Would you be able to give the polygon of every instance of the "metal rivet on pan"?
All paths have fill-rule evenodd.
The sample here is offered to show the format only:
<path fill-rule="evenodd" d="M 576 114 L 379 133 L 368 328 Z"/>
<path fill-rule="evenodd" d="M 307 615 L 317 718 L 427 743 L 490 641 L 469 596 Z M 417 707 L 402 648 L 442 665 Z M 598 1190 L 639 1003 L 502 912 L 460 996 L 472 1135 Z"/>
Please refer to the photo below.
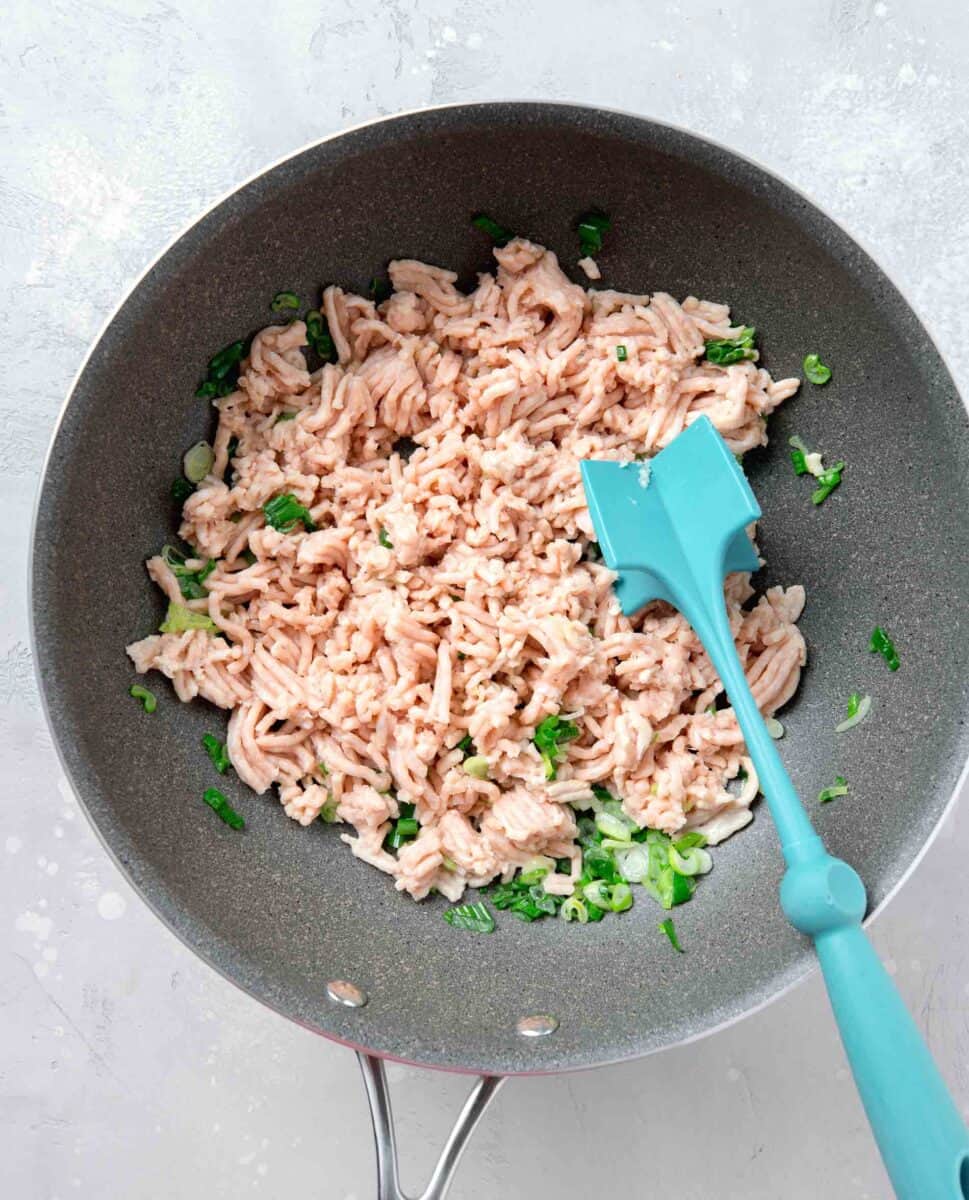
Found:
<path fill-rule="evenodd" d="M 329 981 L 326 989 L 328 997 L 334 1002 L 352 1008 L 359 1008 L 365 1006 L 369 998 L 364 991 L 351 982 L 340 980 Z"/>
<path fill-rule="evenodd" d="M 521 1018 L 517 1023 L 517 1031 L 521 1036 L 530 1038 L 547 1036 L 555 1032 L 559 1025 L 558 1019 L 550 1014 L 534 1014 Z"/>

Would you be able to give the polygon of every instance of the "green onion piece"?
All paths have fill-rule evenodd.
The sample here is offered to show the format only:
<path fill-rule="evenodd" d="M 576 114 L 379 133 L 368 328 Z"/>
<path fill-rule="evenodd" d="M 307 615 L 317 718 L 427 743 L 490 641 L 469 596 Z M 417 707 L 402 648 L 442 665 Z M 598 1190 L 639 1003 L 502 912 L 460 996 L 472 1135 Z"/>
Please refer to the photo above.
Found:
<path fill-rule="evenodd" d="M 604 802 L 610 801 L 614 799 L 608 788 L 598 783 L 591 784 L 592 791 L 597 800 Z"/>
<path fill-rule="evenodd" d="M 658 928 L 668 939 L 674 950 L 680 953 L 684 953 L 679 941 L 672 918 L 668 918 L 659 924 Z"/>
<path fill-rule="evenodd" d="M 860 723 L 867 717 L 872 705 L 871 697 L 867 695 L 861 696 L 857 693 L 853 693 L 848 700 L 848 717 L 835 727 L 835 733 L 843 733 Z"/>
<path fill-rule="evenodd" d="M 480 901 L 473 904 L 466 904 L 454 907 L 445 911 L 444 916 L 445 921 L 453 927 L 474 932 L 487 933 L 493 932 L 495 928 L 495 921 L 490 911 L 484 902 Z"/>
<path fill-rule="evenodd" d="M 806 458 L 809 452 L 807 447 L 800 438 L 796 436 L 789 437 L 789 444 L 792 448 L 790 454 L 791 459 L 794 469 L 796 475 L 801 475 L 809 473 L 810 469 L 807 464 Z"/>
<path fill-rule="evenodd" d="M 716 339 L 705 342 L 705 354 L 706 360 L 714 364 L 724 366 L 755 358 L 757 351 L 754 340 L 756 333 L 755 328 L 744 326 L 736 337 L 731 339 Z"/>
<path fill-rule="evenodd" d="M 824 789 L 818 794 L 818 801 L 821 803 L 827 803 L 841 796 L 847 795 L 849 791 L 845 778 L 839 775 L 835 777 L 835 785 Z"/>
<path fill-rule="evenodd" d="M 636 823 L 622 813 L 613 811 L 599 811 L 594 818 L 596 827 L 605 837 L 621 843 L 627 843 L 631 841 L 631 835 L 637 828 Z M 612 805 L 618 809 L 616 802 L 610 801 Z"/>
<path fill-rule="evenodd" d="M 305 318 L 307 341 L 311 349 L 325 362 L 334 362 L 337 357 L 335 344 L 329 331 L 328 323 L 318 308 L 307 313 Z"/>
<path fill-rule="evenodd" d="M 627 347 L 622 344 L 616 345 L 616 356 L 618 361 L 623 362 L 627 361 L 628 355 Z"/>
<path fill-rule="evenodd" d="M 628 883 L 620 882 L 613 887 L 609 898 L 609 907 L 611 912 L 618 913 L 626 911 L 632 907 L 633 903 L 633 895 Z"/>
<path fill-rule="evenodd" d="M 385 548 L 389 549 L 393 549 L 393 544 L 389 537 L 385 528 L 381 527 L 379 531 L 378 538 L 379 544 Z"/>
<path fill-rule="evenodd" d="M 832 371 L 822 362 L 817 354 L 809 354 L 804 358 L 803 365 L 804 372 L 809 381 L 820 386 L 825 384 L 831 379 Z"/>
<path fill-rule="evenodd" d="M 338 815 L 338 802 L 330 796 L 321 807 L 318 818 L 327 824 L 336 823 Z"/>
<path fill-rule="evenodd" d="M 208 362 L 208 379 L 217 382 L 225 379 L 244 357 L 246 352 L 246 343 L 241 339 L 230 344 L 218 352 Z"/>
<path fill-rule="evenodd" d="M 171 602 L 168 607 L 165 619 L 159 627 L 160 633 L 177 633 L 199 629 L 209 631 L 218 631 L 218 626 L 206 613 L 196 612 L 180 604 Z"/>
<path fill-rule="evenodd" d="M 196 389 L 195 394 L 196 398 L 213 398 L 219 395 L 219 390 L 217 382 L 206 378 Z"/>
<path fill-rule="evenodd" d="M 513 234 L 491 218 L 485 214 L 478 214 L 472 217 L 472 225 L 489 236 L 495 245 L 499 247 L 503 246 L 512 239 Z"/>
<path fill-rule="evenodd" d="M 811 494 L 814 505 L 820 505 L 841 483 L 841 473 L 845 468 L 845 464 L 842 460 L 834 466 L 822 471 L 817 477 L 819 487 Z"/>
<path fill-rule="evenodd" d="M 392 294 L 392 287 L 389 281 L 382 276 L 371 278 L 369 286 L 369 292 L 374 304 L 378 306 L 388 299 Z"/>
<path fill-rule="evenodd" d="M 611 903 L 611 888 L 605 881 L 598 879 L 584 885 L 582 891 L 583 898 L 587 903 L 604 910 L 609 910 Z"/>
<path fill-rule="evenodd" d="M 241 815 L 234 810 L 225 797 L 218 789 L 208 787 L 203 794 L 203 799 L 217 814 L 223 821 L 233 829 L 240 830 L 245 827 L 245 822 Z"/>
<path fill-rule="evenodd" d="M 480 780 L 484 780 L 488 778 L 489 770 L 489 763 L 486 757 L 478 755 L 467 757 L 463 764 L 463 769 L 468 775 Z"/>
<path fill-rule="evenodd" d="M 900 661 L 896 648 L 892 639 L 881 626 L 876 626 L 871 636 L 869 647 L 870 652 L 879 653 L 885 660 L 890 670 L 894 672 L 899 669 Z"/>
<path fill-rule="evenodd" d="M 206 441 L 201 441 L 192 446 L 185 454 L 183 460 L 183 469 L 185 477 L 194 484 L 200 483 L 211 471 L 215 456 L 212 448 Z"/>
<path fill-rule="evenodd" d="M 193 485 L 186 479 L 182 477 L 178 477 L 173 482 L 170 489 L 172 500 L 180 506 L 184 505 L 188 498 L 194 493 L 195 489 Z"/>
<path fill-rule="evenodd" d="M 489 896 L 496 909 L 509 911 L 517 918 L 527 922 L 555 915 L 563 903 L 563 897 L 547 894 L 541 883 L 530 883 L 520 876 L 506 883 L 501 883 L 492 887 Z"/>
<path fill-rule="evenodd" d="M 580 239 L 580 251 L 582 257 L 592 257 L 601 251 L 603 243 L 602 238 L 604 233 L 609 232 L 612 227 L 612 222 L 606 214 L 598 211 L 591 211 L 580 217 L 577 227 Z"/>
<path fill-rule="evenodd" d="M 415 807 L 414 803 L 403 802 L 399 803 L 399 815 L 390 832 L 384 840 L 383 847 L 387 850 L 396 850 L 417 836 L 420 826 L 414 815 Z"/>
<path fill-rule="evenodd" d="M 529 885 L 540 883 L 556 868 L 555 860 L 543 855 L 539 855 L 522 866 L 516 882 Z"/>
<path fill-rule="evenodd" d="M 317 528 L 308 511 L 291 493 L 284 493 L 275 497 L 263 505 L 263 511 L 268 525 L 282 533 L 290 533 L 295 527 L 301 521 L 306 532 L 313 532 Z"/>
<path fill-rule="evenodd" d="M 669 851 L 669 862 L 674 871 L 681 876 L 691 877 L 708 873 L 712 867 L 712 859 L 708 851 L 698 847 L 694 847 L 682 853 L 676 849 L 676 845 L 671 845 Z"/>
<path fill-rule="evenodd" d="M 623 880 L 632 883 L 640 883 L 648 876 L 650 864 L 648 851 L 641 845 L 634 844 L 614 848 L 614 857 L 620 874 Z"/>
<path fill-rule="evenodd" d="M 270 305 L 272 312 L 277 313 L 289 310 L 298 310 L 300 306 L 300 301 L 298 295 L 292 291 L 280 291 L 275 294 Z"/>
<path fill-rule="evenodd" d="M 155 696 L 150 690 L 139 684 L 133 684 L 129 690 L 129 694 L 133 697 L 141 701 L 145 713 L 150 714 L 156 712 L 157 700 Z"/>
<path fill-rule="evenodd" d="M 675 850 L 682 854 L 694 848 L 701 848 L 706 846 L 707 842 L 707 837 L 698 831 L 689 831 L 673 843 Z"/>
<path fill-rule="evenodd" d="M 277 425 L 280 423 L 291 421 L 297 417 L 298 413 L 291 411 L 282 411 L 276 418 L 273 425 Z"/>
<path fill-rule="evenodd" d="M 457 744 L 455 748 L 461 750 L 466 758 L 475 753 L 475 748 L 470 734 L 466 733 Z"/>
<path fill-rule="evenodd" d="M 231 765 L 231 761 L 229 757 L 226 744 L 213 735 L 207 733 L 201 738 L 201 743 L 211 760 L 217 772 L 224 775 Z"/>
<path fill-rule="evenodd" d="M 589 922 L 589 914 L 586 905 L 578 897 L 573 895 L 565 899 L 559 912 L 559 917 L 566 922 L 576 921 L 583 924 Z"/>
<path fill-rule="evenodd" d="M 536 728 L 533 741 L 539 751 L 545 766 L 545 779 L 551 781 L 557 777 L 557 763 L 562 750 L 562 743 L 575 739 L 580 735 L 579 727 L 574 723 L 564 719 L 559 715 L 549 715 Z"/>
<path fill-rule="evenodd" d="M 859 693 L 855 692 L 849 696 L 847 704 L 847 718 L 853 718 L 857 713 L 860 705 L 861 697 Z"/>

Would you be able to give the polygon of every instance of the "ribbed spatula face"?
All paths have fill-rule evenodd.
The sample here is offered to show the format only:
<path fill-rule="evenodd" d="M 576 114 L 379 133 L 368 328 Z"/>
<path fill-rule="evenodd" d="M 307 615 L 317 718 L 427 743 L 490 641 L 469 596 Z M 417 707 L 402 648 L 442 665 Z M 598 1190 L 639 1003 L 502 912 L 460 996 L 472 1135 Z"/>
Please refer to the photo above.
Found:
<path fill-rule="evenodd" d="M 736 459 L 707 417 L 699 418 L 649 462 L 648 472 L 636 463 L 624 465 L 609 461 L 584 460 L 580 465 L 588 505 L 605 563 L 621 573 L 615 589 L 624 614 L 634 613 L 650 600 L 661 599 L 677 604 L 676 595 L 695 578 L 694 564 L 708 569 L 712 560 L 720 573 L 757 570 L 759 562 L 745 530 L 747 525 L 761 517 L 761 510 Z"/>

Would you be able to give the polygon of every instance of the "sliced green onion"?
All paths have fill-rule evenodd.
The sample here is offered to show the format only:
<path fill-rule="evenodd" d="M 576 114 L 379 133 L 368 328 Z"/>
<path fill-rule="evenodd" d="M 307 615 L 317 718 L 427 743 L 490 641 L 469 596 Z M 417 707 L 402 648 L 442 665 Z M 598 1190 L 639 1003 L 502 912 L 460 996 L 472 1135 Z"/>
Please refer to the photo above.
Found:
<path fill-rule="evenodd" d="M 678 852 L 682 854 L 693 848 L 701 848 L 706 846 L 707 842 L 706 836 L 698 831 L 694 830 L 688 832 L 673 842 L 673 846 Z"/>
<path fill-rule="evenodd" d="M 217 772 L 224 775 L 231 765 L 231 761 L 229 757 L 226 744 L 213 735 L 207 733 L 201 738 L 201 743 L 211 760 Z"/>
<path fill-rule="evenodd" d="M 601 784 L 595 783 L 590 786 L 594 796 L 600 802 L 612 801 L 614 798 L 608 788 Z"/>
<path fill-rule="evenodd" d="M 337 356 L 335 344 L 329 331 L 328 322 L 319 310 L 315 309 L 307 313 L 305 318 L 307 343 L 323 362 L 332 362 L 336 360 Z"/>
<path fill-rule="evenodd" d="M 770 717 L 765 718 L 765 725 L 769 734 L 773 739 L 778 740 L 784 736 L 784 727 L 781 722 L 771 715 Z"/>
<path fill-rule="evenodd" d="M 672 918 L 667 918 L 659 924 L 658 928 L 668 939 L 674 950 L 680 953 L 684 953 L 679 941 Z"/>
<path fill-rule="evenodd" d="M 626 882 L 620 882 L 612 887 L 609 899 L 609 905 L 610 911 L 617 913 L 621 913 L 631 908 L 633 904 L 633 899 L 632 890 Z"/>
<path fill-rule="evenodd" d="M 414 803 L 402 802 L 398 805 L 399 815 L 392 828 L 384 840 L 383 846 L 385 850 L 397 850 L 417 836 L 420 826 L 414 815 L 415 807 Z"/>
<path fill-rule="evenodd" d="M 385 278 L 381 276 L 372 278 L 369 285 L 369 291 L 374 304 L 378 306 L 388 299 L 392 294 L 392 287 L 389 281 Z"/>
<path fill-rule="evenodd" d="M 692 848 L 682 853 L 678 851 L 675 845 L 671 845 L 669 852 L 669 862 L 675 872 L 682 876 L 691 877 L 708 873 L 712 867 L 712 858 L 708 851 L 699 847 Z"/>
<path fill-rule="evenodd" d="M 213 398 L 219 395 L 219 390 L 218 383 L 213 380 L 206 379 L 198 385 L 194 395 L 198 398 Z"/>
<path fill-rule="evenodd" d="M 157 700 L 155 696 L 150 690 L 139 684 L 134 684 L 129 689 L 129 693 L 132 697 L 141 701 L 145 713 L 150 714 L 156 712 Z"/>
<path fill-rule="evenodd" d="M 457 744 L 455 748 L 461 750 L 463 754 L 467 757 L 475 753 L 475 749 L 473 741 L 470 734 L 466 733 Z"/>
<path fill-rule="evenodd" d="M 540 882 L 556 869 L 556 861 L 549 856 L 539 855 L 532 859 L 521 867 L 517 881 L 523 884 L 532 885 Z"/>
<path fill-rule="evenodd" d="M 298 310 L 300 306 L 300 300 L 297 294 L 292 291 L 280 291 L 275 294 L 271 303 L 271 311 L 277 313 L 289 310 Z"/>
<path fill-rule="evenodd" d="M 533 741 L 541 756 L 545 767 L 545 777 L 549 782 L 557 778 L 557 765 L 560 754 L 564 754 L 563 743 L 579 737 L 580 731 L 577 725 L 557 715 L 549 715 L 536 728 Z"/>
<path fill-rule="evenodd" d="M 827 803 L 837 798 L 848 794 L 849 790 L 845 778 L 839 775 L 835 777 L 835 785 L 824 789 L 818 794 L 818 801 L 821 803 Z"/>
<path fill-rule="evenodd" d="M 183 460 L 183 469 L 185 477 L 194 484 L 200 483 L 211 471 L 215 457 L 212 447 L 206 441 L 200 441 L 191 447 L 185 454 Z"/>
<path fill-rule="evenodd" d="M 589 922 L 589 915 L 587 907 L 578 897 L 573 895 L 567 898 L 559 911 L 559 917 L 566 922 L 576 921 L 583 924 Z"/>
<path fill-rule="evenodd" d="M 612 227 L 611 219 L 604 213 L 597 211 L 590 211 L 580 218 L 577 226 L 580 239 L 580 252 L 582 257 L 593 257 L 602 250 L 603 240 L 603 234 L 610 231 Z"/>
<path fill-rule="evenodd" d="M 263 510 L 267 524 L 279 532 L 288 533 L 294 529 L 297 523 L 301 522 L 307 532 L 312 532 L 317 528 L 310 515 L 309 510 L 305 507 L 290 493 L 284 493 L 275 497 L 263 505 Z"/>
<path fill-rule="evenodd" d="M 184 505 L 188 498 L 194 493 L 195 489 L 193 485 L 186 479 L 182 477 L 178 477 L 173 482 L 170 489 L 172 500 L 180 506 Z"/>
<path fill-rule="evenodd" d="M 474 932 L 489 933 L 493 932 L 495 928 L 495 921 L 485 902 L 479 901 L 473 904 L 466 904 L 454 907 L 445 911 L 444 916 L 445 921 L 453 927 Z"/>
<path fill-rule="evenodd" d="M 463 763 L 463 770 L 470 776 L 479 780 L 484 780 L 488 778 L 489 770 L 489 763 L 487 758 L 479 755 L 467 757 Z"/>
<path fill-rule="evenodd" d="M 803 365 L 804 372 L 809 381 L 820 386 L 825 384 L 831 379 L 832 371 L 822 362 L 817 354 L 809 354 L 804 358 Z"/>
<path fill-rule="evenodd" d="M 708 362 L 724 366 L 755 358 L 757 353 L 755 342 L 756 331 L 754 327 L 743 326 L 737 337 L 726 339 L 713 339 L 705 343 L 705 357 Z"/>
<path fill-rule="evenodd" d="M 274 422 L 274 425 L 294 420 L 297 417 L 298 413 L 294 411 L 284 411 L 278 414 Z"/>
<path fill-rule="evenodd" d="M 321 807 L 319 813 L 319 819 L 328 824 L 335 823 L 338 818 L 338 803 L 333 797 L 329 797 Z"/>
<path fill-rule="evenodd" d="M 241 339 L 230 344 L 218 352 L 208 362 L 208 376 L 209 380 L 219 381 L 225 379 L 244 357 L 246 352 L 246 343 Z"/>
<path fill-rule="evenodd" d="M 608 811 L 601 811 L 595 815 L 595 823 L 598 830 L 607 838 L 613 839 L 619 842 L 630 842 L 632 833 L 637 829 L 636 824 L 627 817 L 617 815 Z"/>
<path fill-rule="evenodd" d="M 649 872 L 650 863 L 648 851 L 641 845 L 635 844 L 628 846 L 615 848 L 614 857 L 620 874 L 625 881 L 632 883 L 640 883 L 646 878 Z"/>
<path fill-rule="evenodd" d="M 845 464 L 843 460 L 834 466 L 824 470 L 816 476 L 819 486 L 812 494 L 812 500 L 815 505 L 819 505 L 840 485 L 842 473 L 845 468 Z"/>
<path fill-rule="evenodd" d="M 385 528 L 381 527 L 379 531 L 378 538 L 379 544 L 385 548 L 389 549 L 393 549 L 393 542 L 391 541 Z"/>
<path fill-rule="evenodd" d="M 872 633 L 869 645 L 870 652 L 879 653 L 885 660 L 890 670 L 894 672 L 899 669 L 900 661 L 896 648 L 892 639 L 881 626 L 876 626 Z"/>
<path fill-rule="evenodd" d="M 847 708 L 847 718 L 838 724 L 835 728 L 835 732 L 842 733 L 852 728 L 864 720 L 870 711 L 872 702 L 869 695 L 860 696 L 854 692 L 849 698 Z"/>
<path fill-rule="evenodd" d="M 208 787 L 203 794 L 203 799 L 217 814 L 223 821 L 233 829 L 240 830 L 245 827 L 245 822 L 242 816 L 234 810 L 225 797 L 218 789 Z"/>
<path fill-rule="evenodd" d="M 809 452 L 806 446 L 800 438 L 796 436 L 789 437 L 789 444 L 792 448 L 790 454 L 791 459 L 796 476 L 810 473 L 806 460 Z"/>
<path fill-rule="evenodd" d="M 489 236 L 496 246 L 503 246 L 512 239 L 513 234 L 491 218 L 485 214 L 478 214 L 472 217 L 472 225 Z"/>
<path fill-rule="evenodd" d="M 217 631 L 219 626 L 205 613 L 193 611 L 178 603 L 171 602 L 168 607 L 165 619 L 159 627 L 160 633 L 177 633 L 199 629 L 209 631 Z"/>
<path fill-rule="evenodd" d="M 600 878 L 584 885 L 582 893 L 584 900 L 598 908 L 608 911 L 610 907 L 610 900 L 611 890 L 609 885 Z"/>
<path fill-rule="evenodd" d="M 616 357 L 619 362 L 623 362 L 627 361 L 628 355 L 627 347 L 623 344 L 616 345 Z"/>

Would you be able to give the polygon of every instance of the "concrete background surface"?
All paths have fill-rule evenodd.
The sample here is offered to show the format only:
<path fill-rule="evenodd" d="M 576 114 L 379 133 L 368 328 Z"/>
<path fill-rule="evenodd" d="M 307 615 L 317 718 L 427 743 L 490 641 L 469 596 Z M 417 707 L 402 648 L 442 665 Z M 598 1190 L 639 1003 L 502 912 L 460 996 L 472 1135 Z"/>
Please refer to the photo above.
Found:
<path fill-rule="evenodd" d="M 620 107 L 690 127 L 756 158 L 804 189 L 876 255 L 926 320 L 966 393 L 969 349 L 964 330 L 969 270 L 969 217 L 964 186 L 969 104 L 969 27 L 961 0 L 773 0 L 761 3 L 547 0 L 341 0 L 197 5 L 186 0 L 13 0 L 0 21 L 0 259 L 3 373 L 0 406 L 0 779 L 0 1192 L 12 1200 L 309 1197 L 361 1200 L 372 1195 L 371 1137 L 354 1056 L 265 1011 L 198 963 L 139 902 L 101 848 L 62 777 L 40 709 L 29 656 L 25 581 L 32 502 L 44 450 L 65 390 L 88 344 L 130 281 L 188 219 L 254 170 L 317 137 L 380 114 L 447 101 L 496 98 L 562 98 Z M 820 983 L 816 978 L 720 1036 L 648 1060 L 583 1075 L 510 1082 L 471 1145 L 454 1189 L 454 1199 L 596 1194 L 761 1200 L 879 1200 L 891 1196 L 840 1053 Z M 875 937 L 963 1105 L 969 1108 L 969 961 L 964 900 L 969 814 L 959 805 L 913 878 L 876 924 Z M 468 1085 L 462 1079 L 393 1067 L 406 1181 L 423 1179 Z"/>

